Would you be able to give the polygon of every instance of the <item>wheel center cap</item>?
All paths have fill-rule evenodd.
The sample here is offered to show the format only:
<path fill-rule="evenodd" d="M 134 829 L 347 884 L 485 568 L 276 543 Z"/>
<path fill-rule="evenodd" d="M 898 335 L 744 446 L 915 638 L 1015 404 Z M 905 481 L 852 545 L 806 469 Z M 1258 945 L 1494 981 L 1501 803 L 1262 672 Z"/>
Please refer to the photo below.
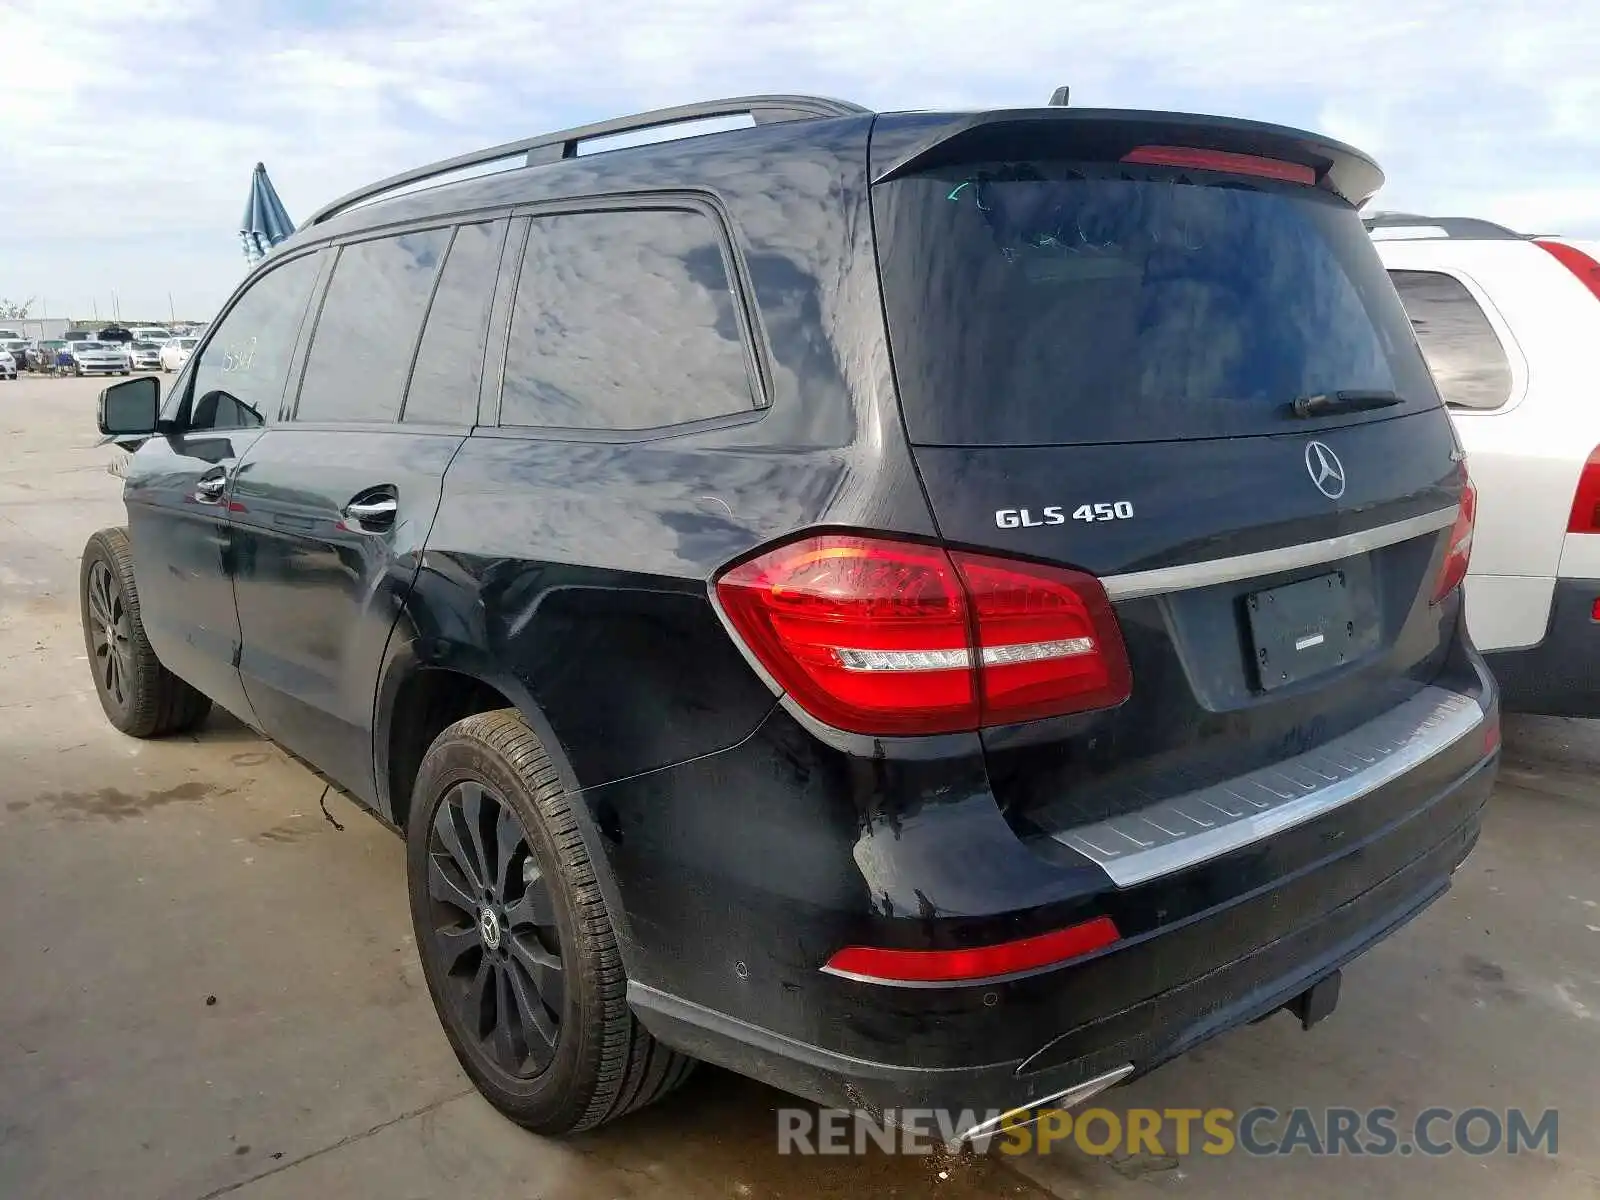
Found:
<path fill-rule="evenodd" d="M 486 907 L 480 911 L 479 922 L 480 932 L 484 945 L 491 951 L 499 949 L 502 938 L 502 929 L 499 921 L 493 910 Z"/>

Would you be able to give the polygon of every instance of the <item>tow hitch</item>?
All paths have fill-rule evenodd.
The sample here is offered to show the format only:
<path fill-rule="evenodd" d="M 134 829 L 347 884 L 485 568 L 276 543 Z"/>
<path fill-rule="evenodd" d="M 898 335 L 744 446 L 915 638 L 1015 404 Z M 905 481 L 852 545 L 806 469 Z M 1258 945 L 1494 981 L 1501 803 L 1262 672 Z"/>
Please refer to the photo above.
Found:
<path fill-rule="evenodd" d="M 1335 970 L 1283 1005 L 1285 1009 L 1300 1020 L 1303 1029 L 1308 1030 L 1333 1012 L 1338 1002 L 1340 988 L 1341 974 L 1339 970 Z"/>

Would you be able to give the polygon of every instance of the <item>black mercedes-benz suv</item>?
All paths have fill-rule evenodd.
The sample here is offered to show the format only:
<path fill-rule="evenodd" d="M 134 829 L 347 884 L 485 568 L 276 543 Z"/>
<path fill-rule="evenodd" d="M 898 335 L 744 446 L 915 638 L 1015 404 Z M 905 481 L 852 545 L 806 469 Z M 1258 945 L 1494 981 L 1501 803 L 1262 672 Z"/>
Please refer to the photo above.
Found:
<path fill-rule="evenodd" d="M 816 97 L 767 96 L 667 110 L 508 144 L 392 177 L 330 205 L 253 270 L 162 400 L 154 377 L 106 389 L 101 431 L 137 449 L 126 469 L 127 527 L 97 533 L 83 555 L 83 619 L 100 697 L 115 726 L 143 738 L 193 727 L 215 701 L 405 834 L 415 933 L 432 998 L 467 1074 L 509 1117 L 549 1134 L 588 1128 L 660 1097 L 704 1059 L 833 1105 L 990 1111 L 1074 1102 L 1237 1025 L 1286 1007 L 1309 1025 L 1333 1006 L 1343 965 L 1438 898 L 1476 838 L 1499 747 L 1496 694 L 1461 620 L 1475 497 L 1444 409 L 1357 212 L 1382 176 L 1356 149 L 1288 128 L 1187 114 L 1054 108 L 884 115 Z M 593 139 L 738 112 L 750 126 L 583 154 Z"/>

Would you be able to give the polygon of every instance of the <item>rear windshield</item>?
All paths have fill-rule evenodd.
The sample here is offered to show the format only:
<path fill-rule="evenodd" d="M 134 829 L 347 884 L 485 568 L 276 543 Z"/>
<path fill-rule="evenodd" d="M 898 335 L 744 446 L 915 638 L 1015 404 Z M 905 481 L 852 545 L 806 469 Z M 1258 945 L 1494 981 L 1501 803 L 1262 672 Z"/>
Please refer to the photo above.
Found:
<path fill-rule="evenodd" d="M 926 444 L 1003 445 L 1133 442 L 1307 431 L 1408 413 L 1440 403 L 1405 316 L 1355 210 L 1332 194 L 1271 181 L 1153 167 L 1037 161 L 968 165 L 891 182 L 873 190 L 882 277 L 896 373 L 912 440 Z M 1340 391 L 1395 394 L 1401 403 L 1359 412 L 1296 418 L 1295 399 Z"/>

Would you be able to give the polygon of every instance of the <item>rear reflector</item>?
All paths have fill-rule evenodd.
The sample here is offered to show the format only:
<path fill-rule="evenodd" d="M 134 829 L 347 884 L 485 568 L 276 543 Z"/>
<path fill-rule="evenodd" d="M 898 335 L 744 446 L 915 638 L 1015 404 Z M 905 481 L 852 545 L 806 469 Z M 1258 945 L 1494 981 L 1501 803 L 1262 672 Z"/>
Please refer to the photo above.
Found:
<path fill-rule="evenodd" d="M 1575 492 L 1567 529 L 1567 533 L 1600 533 L 1600 447 L 1596 447 L 1589 455 L 1581 472 Z"/>
<path fill-rule="evenodd" d="M 1117 621 L 1100 582 L 1080 572 L 881 538 L 826 533 L 781 545 L 729 570 L 716 581 L 716 596 L 735 631 L 765 670 L 806 712 L 830 726 L 852 732 L 885 736 L 954 732 L 1115 705 L 1129 697 L 1131 676 Z"/>
<path fill-rule="evenodd" d="M 1068 928 L 996 945 L 950 950 L 911 950 L 850 946 L 837 951 L 828 961 L 823 971 L 870 982 L 893 983 L 950 983 L 975 981 L 1022 973 L 1070 961 L 1116 942 L 1121 935 L 1111 917 L 1101 916 Z"/>
<path fill-rule="evenodd" d="M 1437 604 L 1464 581 L 1468 571 L 1475 525 L 1476 492 L 1463 461 L 1460 467 L 1461 488 L 1457 515 L 1449 534 L 1449 540 L 1431 602 Z"/>
<path fill-rule="evenodd" d="M 1145 145 L 1137 148 L 1124 155 L 1121 161 L 1134 164 L 1186 167 L 1268 178 L 1314 186 L 1317 179 L 1315 170 L 1309 166 L 1254 155 L 1186 147 Z"/>
<path fill-rule="evenodd" d="M 1570 270 L 1588 289 L 1596 298 L 1600 300 L 1600 263 L 1581 250 L 1568 244 L 1552 241 L 1536 240 L 1536 244 L 1548 252 Z"/>

